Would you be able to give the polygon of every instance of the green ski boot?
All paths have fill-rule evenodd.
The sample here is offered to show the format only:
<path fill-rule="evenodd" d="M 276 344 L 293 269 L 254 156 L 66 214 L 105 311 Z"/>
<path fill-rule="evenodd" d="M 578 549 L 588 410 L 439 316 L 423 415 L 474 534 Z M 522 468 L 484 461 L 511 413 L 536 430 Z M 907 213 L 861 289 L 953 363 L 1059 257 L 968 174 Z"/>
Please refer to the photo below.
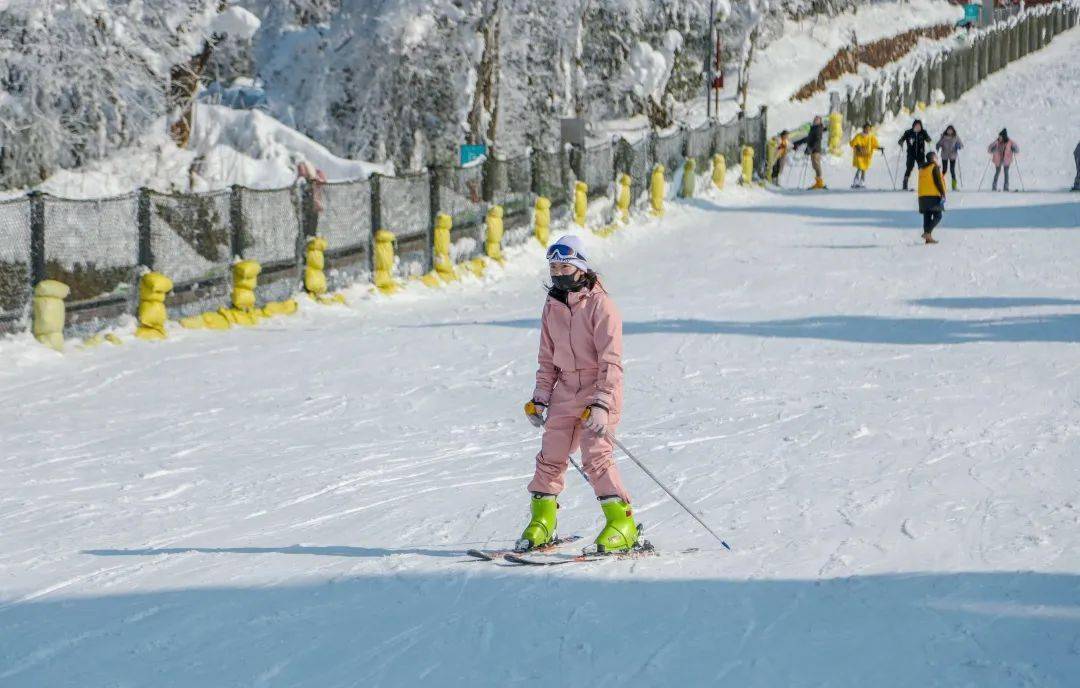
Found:
<path fill-rule="evenodd" d="M 525 552 L 552 542 L 556 538 L 557 512 L 558 506 L 555 495 L 534 493 L 530 501 L 531 519 L 514 548 L 518 552 Z"/>
<path fill-rule="evenodd" d="M 601 500 L 601 505 L 606 521 L 606 525 L 595 540 L 596 552 L 601 553 L 629 551 L 638 545 L 639 534 L 638 527 L 634 520 L 631 506 L 618 497 L 606 497 Z"/>

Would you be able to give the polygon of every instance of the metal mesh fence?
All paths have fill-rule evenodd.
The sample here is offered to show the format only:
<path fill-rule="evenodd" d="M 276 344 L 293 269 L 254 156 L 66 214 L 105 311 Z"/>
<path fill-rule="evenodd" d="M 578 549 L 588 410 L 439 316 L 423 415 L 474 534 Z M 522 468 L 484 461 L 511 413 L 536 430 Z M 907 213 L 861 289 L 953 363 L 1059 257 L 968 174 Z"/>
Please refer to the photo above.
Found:
<path fill-rule="evenodd" d="M 621 139 L 616 146 L 614 161 L 614 171 L 619 174 L 628 174 L 631 178 L 631 191 L 632 199 L 638 199 L 648 187 L 652 166 L 650 136 L 644 135 L 634 142 Z"/>
<path fill-rule="evenodd" d="M 176 285 L 227 277 L 231 257 L 230 191 L 220 191 L 205 194 L 171 195 L 148 192 L 150 213 L 150 243 L 154 270 L 170 277 Z"/>
<path fill-rule="evenodd" d="M 269 190 L 239 189 L 242 221 L 240 238 L 241 256 L 261 263 L 265 267 L 297 262 L 300 227 L 301 202 L 298 186 L 285 189 Z"/>
<path fill-rule="evenodd" d="M 373 237 L 371 203 L 372 186 L 369 180 L 319 184 L 312 189 L 317 217 L 316 234 L 326 240 L 328 247 L 326 253 L 326 272 L 329 289 L 336 290 L 370 273 L 371 242 Z"/>
<path fill-rule="evenodd" d="M 485 196 L 490 202 L 503 206 L 505 217 L 511 217 L 528 212 L 533 203 L 532 182 L 532 158 L 527 154 L 509 159 L 488 158 L 485 170 Z"/>
<path fill-rule="evenodd" d="M 741 123 L 737 120 L 717 126 L 714 133 L 713 151 L 724 155 L 728 167 L 737 163 L 741 154 L 740 149 Z"/>
<path fill-rule="evenodd" d="M 423 273 L 430 269 L 432 245 L 431 238 L 431 194 L 429 173 L 397 177 L 379 177 L 378 193 L 381 225 L 378 229 L 385 229 L 394 233 L 397 239 L 400 272 L 407 277 Z"/>
<path fill-rule="evenodd" d="M 599 143 L 581 150 L 581 166 L 582 180 L 588 185 L 588 195 L 591 198 L 609 195 L 611 185 L 614 180 L 614 147 L 610 141 Z"/>
<path fill-rule="evenodd" d="M 7 322 L 20 317 L 29 300 L 31 260 L 30 251 L 30 202 L 26 198 L 10 201 L 0 202 L 0 328 Z"/>
<path fill-rule="evenodd" d="M 698 172 L 702 173 L 706 168 L 712 152 L 714 135 L 714 127 L 709 122 L 697 127 L 686 131 L 685 148 L 685 156 L 695 159 Z"/>
<path fill-rule="evenodd" d="M 130 294 L 137 278 L 138 248 L 137 194 L 90 201 L 76 201 L 44 196 L 45 276 L 69 285 L 71 291 L 68 302 L 75 303 L 111 297 L 125 297 Z"/>
<path fill-rule="evenodd" d="M 479 165 L 464 167 L 448 167 L 438 168 L 436 172 L 436 212 L 451 215 L 453 222 L 451 233 L 451 255 L 454 260 L 463 260 L 480 254 L 483 243 L 484 223 L 487 206 L 483 199 L 484 168 Z"/>
<path fill-rule="evenodd" d="M 683 130 L 679 129 L 662 135 L 658 134 L 652 138 L 654 161 L 665 166 L 665 177 L 669 179 L 681 168 L 684 158 L 685 135 Z"/>
<path fill-rule="evenodd" d="M 532 158 L 533 190 L 537 195 L 546 197 L 551 201 L 552 207 L 562 206 L 569 202 L 569 161 L 565 151 L 550 151 L 534 150 Z"/>

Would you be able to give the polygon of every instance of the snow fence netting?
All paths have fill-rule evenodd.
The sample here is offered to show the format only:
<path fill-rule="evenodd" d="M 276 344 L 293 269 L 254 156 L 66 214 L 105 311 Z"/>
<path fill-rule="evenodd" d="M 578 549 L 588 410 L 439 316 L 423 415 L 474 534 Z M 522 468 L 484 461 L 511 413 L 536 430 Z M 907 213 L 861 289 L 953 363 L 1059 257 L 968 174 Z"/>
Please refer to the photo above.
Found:
<path fill-rule="evenodd" d="M 452 217 L 451 244 L 451 259 L 456 262 L 473 258 L 483 253 L 487 204 L 484 200 L 484 164 L 478 163 L 473 165 L 440 167 L 435 170 L 436 213 L 444 213 Z"/>
<path fill-rule="evenodd" d="M 260 263 L 262 270 L 259 276 L 257 295 L 261 302 L 288 299 L 298 287 L 300 275 L 298 268 L 301 252 L 302 237 L 301 220 L 301 195 L 298 185 L 282 189 L 265 190 L 235 187 L 232 202 L 239 203 L 238 215 L 240 222 L 239 237 L 240 256 L 246 260 L 254 260 Z"/>
<path fill-rule="evenodd" d="M 426 172 L 392 177 L 380 175 L 376 177 L 378 188 L 378 209 L 381 226 L 376 228 L 388 230 L 396 236 L 399 274 L 406 277 L 420 275 L 430 270 L 432 265 L 432 243 L 431 230 L 432 224 L 430 175 Z"/>
<path fill-rule="evenodd" d="M 532 159 L 533 189 L 536 194 L 548 198 L 551 202 L 553 213 L 553 219 L 564 211 L 570 200 L 570 182 L 569 157 L 563 150 L 552 151 L 534 150 Z"/>
<path fill-rule="evenodd" d="M 653 166 L 651 139 L 651 134 L 647 133 L 632 141 L 625 138 L 620 139 L 616 147 L 614 159 L 614 171 L 618 174 L 628 174 L 631 178 L 631 189 L 632 199 L 636 202 L 648 189 L 649 179 Z"/>
<path fill-rule="evenodd" d="M 608 196 L 614 177 L 614 164 L 613 145 L 609 140 L 598 143 L 594 143 L 583 148 L 574 149 L 575 155 L 578 159 L 577 170 L 578 180 L 585 182 L 588 188 L 587 194 L 590 199 Z"/>
<path fill-rule="evenodd" d="M 313 190 L 317 218 L 316 235 L 326 240 L 328 246 L 325 255 L 328 286 L 331 291 L 342 288 L 354 282 L 369 280 L 371 272 L 372 212 L 372 183 L 367 180 L 316 184 Z"/>
<path fill-rule="evenodd" d="M 652 140 L 654 161 L 665 167 L 664 177 L 670 182 L 676 173 L 680 170 L 684 160 L 685 134 L 681 127 L 664 133 L 657 133 Z"/>
<path fill-rule="evenodd" d="M 528 153 L 508 159 L 493 157 L 489 158 L 485 166 L 484 179 L 485 198 L 490 202 L 502 206 L 504 211 L 504 224 L 506 231 L 503 242 L 505 246 L 523 241 L 529 234 L 527 228 L 535 198 L 532 187 L 533 176 L 532 169 L 532 158 Z"/>
<path fill-rule="evenodd" d="M 22 329 L 21 322 L 26 311 L 31 292 L 31 248 L 30 201 L 24 198 L 8 201 L 0 202 L 0 333 Z"/>
<path fill-rule="evenodd" d="M 96 200 L 70 200 L 44 195 L 44 239 L 45 277 L 67 284 L 71 291 L 68 299 L 69 307 L 100 305 L 125 302 L 132 293 L 137 280 L 139 231 L 137 216 L 138 194 L 132 194 Z"/>

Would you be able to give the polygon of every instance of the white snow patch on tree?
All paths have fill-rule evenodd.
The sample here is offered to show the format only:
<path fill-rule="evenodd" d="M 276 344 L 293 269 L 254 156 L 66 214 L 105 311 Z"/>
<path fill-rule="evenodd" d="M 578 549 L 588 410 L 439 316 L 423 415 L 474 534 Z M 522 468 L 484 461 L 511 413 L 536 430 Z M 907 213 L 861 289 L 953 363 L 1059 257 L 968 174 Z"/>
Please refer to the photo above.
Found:
<path fill-rule="evenodd" d="M 250 40 L 261 26 L 261 21 L 249 11 L 239 6 L 233 6 L 227 8 L 215 17 L 210 24 L 210 31 L 215 34 L 224 35 L 240 40 Z"/>

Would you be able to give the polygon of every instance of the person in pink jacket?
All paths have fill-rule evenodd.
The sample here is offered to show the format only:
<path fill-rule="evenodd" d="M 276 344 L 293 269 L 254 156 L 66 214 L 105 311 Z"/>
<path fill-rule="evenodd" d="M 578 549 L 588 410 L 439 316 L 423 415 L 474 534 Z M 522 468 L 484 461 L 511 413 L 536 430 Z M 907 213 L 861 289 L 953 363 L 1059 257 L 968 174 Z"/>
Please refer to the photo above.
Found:
<path fill-rule="evenodd" d="M 564 488 L 569 455 L 580 448 L 584 470 L 606 516 L 606 525 L 596 540 L 597 551 L 626 551 L 638 544 L 638 529 L 633 517 L 629 494 L 622 481 L 613 456 L 613 445 L 609 437 L 619 423 L 623 400 L 622 319 L 614 303 L 591 268 L 580 239 L 571 235 L 560 238 L 546 251 L 552 283 L 543 307 L 535 390 L 524 411 L 532 424 L 544 428 L 540 451 L 536 457 L 535 473 L 527 488 L 531 493 L 531 520 L 514 548 L 523 551 L 556 543 L 557 497 Z"/>
<path fill-rule="evenodd" d="M 995 171 L 992 184 L 992 190 L 996 191 L 1002 167 L 1004 167 L 1004 180 L 1003 191 L 1009 191 L 1009 169 L 1012 164 L 1015 155 L 1020 152 L 1018 144 L 1009 138 L 1007 130 L 1003 128 L 996 139 L 988 146 L 988 152 L 991 156 Z"/>

